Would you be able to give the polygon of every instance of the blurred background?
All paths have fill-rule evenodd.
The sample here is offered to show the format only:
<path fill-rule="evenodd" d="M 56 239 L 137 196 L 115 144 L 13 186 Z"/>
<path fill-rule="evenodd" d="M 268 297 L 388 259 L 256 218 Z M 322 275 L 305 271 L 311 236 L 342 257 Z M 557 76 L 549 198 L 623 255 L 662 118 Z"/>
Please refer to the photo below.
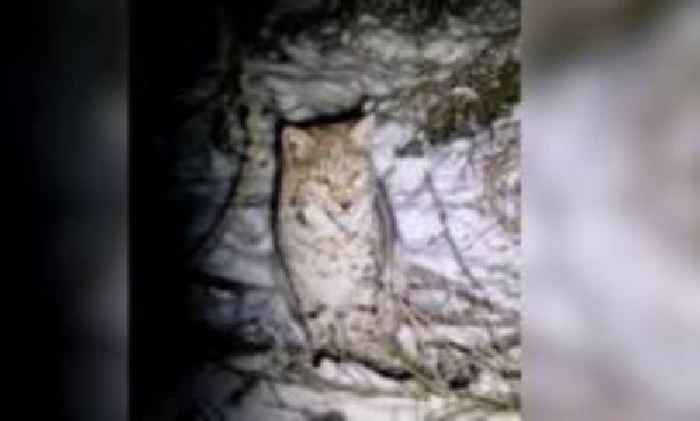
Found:
<path fill-rule="evenodd" d="M 525 420 L 691 420 L 700 419 L 700 367 L 696 360 L 700 352 L 700 160 L 700 53 L 699 2 L 607 1 L 574 1 L 554 5 L 532 2 L 525 8 L 524 22 L 526 42 L 523 138 L 525 294 L 524 335 L 524 388 Z"/>
<path fill-rule="evenodd" d="M 9 335 L 6 339 L 9 399 L 2 418 L 23 419 L 126 420 L 127 390 L 127 111 L 128 30 L 126 2 L 71 1 L 59 2 L 23 2 L 3 11 L 3 46 L 8 55 L 3 61 L 2 98 L 5 129 L 3 138 L 8 157 L 6 184 L 10 189 L 6 200 L 9 253 L 3 261 L 8 265 L 7 300 Z"/>
<path fill-rule="evenodd" d="M 523 417 L 528 420 L 700 420 L 700 291 L 698 259 L 700 252 L 700 87 L 700 4 L 690 1 L 572 0 L 560 3 L 530 2 L 524 6 L 525 49 L 523 136 L 525 292 Z M 4 16 L 26 20 L 25 30 L 5 39 L 11 58 L 7 60 L 4 94 L 10 151 L 19 154 L 21 180 L 12 178 L 9 204 L 21 203 L 9 242 L 26 260 L 9 256 L 10 270 L 32 281 L 9 282 L 20 286 L 19 315 L 10 319 L 13 348 L 22 362 L 11 392 L 28 400 L 15 402 L 26 419 L 124 420 L 127 416 L 127 252 L 127 151 L 127 62 L 140 59 L 129 53 L 128 11 L 125 2 L 94 2 L 76 0 L 57 3 L 23 3 L 26 10 Z M 161 14 L 150 14 L 156 33 L 168 19 L 171 6 L 161 3 Z"/>

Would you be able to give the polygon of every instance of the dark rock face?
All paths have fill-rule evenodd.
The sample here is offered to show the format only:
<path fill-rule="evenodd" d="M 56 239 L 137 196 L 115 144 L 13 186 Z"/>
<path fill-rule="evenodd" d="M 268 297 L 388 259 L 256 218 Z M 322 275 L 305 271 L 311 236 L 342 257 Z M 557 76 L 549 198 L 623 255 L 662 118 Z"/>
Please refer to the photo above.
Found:
<path fill-rule="evenodd" d="M 454 402 L 472 402 L 475 416 L 507 411 L 517 414 L 519 381 L 501 373 L 519 371 L 519 340 L 497 350 L 490 345 L 519 334 L 519 121 L 515 109 L 519 101 L 519 5 L 507 1 L 378 2 L 357 0 L 350 2 L 261 2 L 251 9 L 230 5 L 175 13 L 156 36 L 146 36 L 151 20 L 161 12 L 136 7 L 132 144 L 134 185 L 132 284 L 133 355 L 134 410 L 136 419 L 171 419 L 179 410 L 186 419 L 259 419 L 360 420 L 370 404 L 379 420 L 391 413 L 414 414 L 419 400 L 438 402 L 419 411 L 426 417 L 455 411 Z M 380 120 L 373 137 L 372 159 L 395 225 L 392 231 L 401 260 L 392 307 L 402 327 L 383 344 L 367 344 L 367 350 L 391 351 L 399 368 L 358 357 L 346 349 L 313 350 L 308 347 L 304 317 L 299 314 L 281 264 L 275 229 L 280 127 L 285 123 L 316 124 L 371 113 Z"/>

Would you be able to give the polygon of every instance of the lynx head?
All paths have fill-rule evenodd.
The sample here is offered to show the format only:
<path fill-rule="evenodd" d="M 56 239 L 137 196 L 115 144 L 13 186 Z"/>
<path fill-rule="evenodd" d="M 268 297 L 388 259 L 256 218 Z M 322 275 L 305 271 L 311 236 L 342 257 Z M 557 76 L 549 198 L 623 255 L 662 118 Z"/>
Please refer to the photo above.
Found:
<path fill-rule="evenodd" d="M 337 123 L 304 128 L 289 126 L 282 131 L 283 179 L 296 178 L 297 183 L 289 200 L 317 204 L 336 215 L 351 214 L 359 204 L 366 203 L 372 184 L 372 171 L 369 151 L 371 144 L 370 131 L 373 125 L 373 117 L 366 117 L 356 123 Z"/>

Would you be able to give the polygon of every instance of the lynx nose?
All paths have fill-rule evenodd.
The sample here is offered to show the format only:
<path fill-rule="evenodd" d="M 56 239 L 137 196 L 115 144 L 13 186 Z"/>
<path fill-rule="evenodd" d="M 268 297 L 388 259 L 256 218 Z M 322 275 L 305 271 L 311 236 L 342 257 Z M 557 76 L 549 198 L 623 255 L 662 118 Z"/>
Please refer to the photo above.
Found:
<path fill-rule="evenodd" d="M 352 206 L 352 202 L 350 201 L 344 201 L 340 203 L 340 206 L 343 211 L 347 211 Z"/>

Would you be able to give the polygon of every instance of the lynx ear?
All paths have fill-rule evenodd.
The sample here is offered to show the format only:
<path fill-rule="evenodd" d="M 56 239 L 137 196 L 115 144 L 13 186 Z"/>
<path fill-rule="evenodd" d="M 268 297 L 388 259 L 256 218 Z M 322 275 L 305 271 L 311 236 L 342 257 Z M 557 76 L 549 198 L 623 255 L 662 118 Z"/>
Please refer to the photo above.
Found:
<path fill-rule="evenodd" d="M 314 140 L 307 132 L 299 128 L 292 126 L 287 126 L 283 128 L 281 136 L 283 154 L 284 160 L 296 161 L 305 159 L 308 155 L 313 146 Z"/>
<path fill-rule="evenodd" d="M 374 116 L 370 114 L 370 115 L 364 117 L 351 128 L 350 132 L 350 136 L 354 143 L 356 145 L 360 147 L 371 147 L 371 140 L 370 136 L 371 132 L 374 128 L 375 122 Z"/>

